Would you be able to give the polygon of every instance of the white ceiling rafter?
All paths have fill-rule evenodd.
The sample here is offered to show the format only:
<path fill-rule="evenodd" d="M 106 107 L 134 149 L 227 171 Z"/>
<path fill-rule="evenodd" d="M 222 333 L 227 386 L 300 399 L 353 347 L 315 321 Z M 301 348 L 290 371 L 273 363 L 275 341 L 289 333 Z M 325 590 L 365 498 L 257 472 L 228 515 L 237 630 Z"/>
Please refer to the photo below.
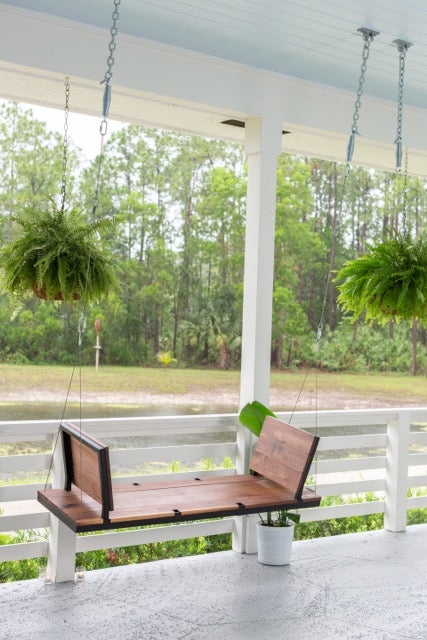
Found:
<path fill-rule="evenodd" d="M 393 169 L 397 87 L 398 53 L 391 40 L 401 37 L 415 43 L 407 55 L 403 139 L 410 149 L 409 170 L 427 176 L 427 6 L 419 0 L 354 0 L 350 2 L 338 0 L 280 0 L 204 0 L 121 0 L 120 37 L 113 86 L 112 117 L 130 122 L 137 122 L 236 141 L 243 141 L 243 131 L 220 123 L 226 119 L 279 114 L 291 135 L 283 137 L 283 148 L 298 153 L 342 160 L 350 127 L 361 58 L 362 40 L 357 31 L 358 26 L 368 26 L 381 32 L 372 45 L 359 129 L 363 137 L 357 140 L 354 161 L 361 164 Z M 111 0 L 11 0 L 0 4 L 0 96 L 55 107 L 62 107 L 63 76 L 70 75 L 74 86 L 74 110 L 98 115 L 100 96 L 99 81 L 105 61 L 112 4 Z"/>

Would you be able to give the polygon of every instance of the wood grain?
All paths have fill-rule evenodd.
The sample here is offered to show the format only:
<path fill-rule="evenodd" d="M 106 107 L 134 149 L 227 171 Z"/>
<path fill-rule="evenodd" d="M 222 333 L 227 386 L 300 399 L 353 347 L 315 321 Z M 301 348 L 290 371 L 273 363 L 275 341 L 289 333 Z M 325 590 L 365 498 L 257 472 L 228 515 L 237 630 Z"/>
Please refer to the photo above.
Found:
<path fill-rule="evenodd" d="M 182 516 L 214 516 L 223 512 L 241 513 L 244 508 L 256 509 L 261 512 L 267 508 L 271 510 L 277 507 L 315 506 L 319 504 L 321 498 L 308 491 L 299 501 L 288 491 L 274 482 L 261 476 L 244 475 L 219 478 L 209 478 L 204 481 L 188 480 L 172 480 L 162 484 L 152 483 L 136 486 L 132 484 L 114 486 L 114 498 L 115 510 L 110 512 L 110 523 L 118 527 L 130 522 L 142 522 L 154 519 L 165 522 L 175 521 L 178 514 Z M 84 494 L 82 502 L 80 492 L 74 488 L 70 492 L 63 490 L 48 490 L 41 492 L 45 506 L 63 511 L 78 527 L 98 524 L 102 523 L 100 504 Z"/>
<path fill-rule="evenodd" d="M 129 523 L 173 522 L 183 518 L 197 519 L 230 514 L 243 514 L 248 510 L 263 512 L 283 508 L 318 506 L 320 497 L 308 491 L 302 490 L 319 438 L 269 417 L 265 422 L 251 461 L 251 467 L 258 475 L 247 474 L 204 478 L 189 478 L 116 485 L 112 490 L 107 447 L 87 434 L 83 434 L 73 425 L 65 425 L 71 434 L 70 441 L 73 485 L 70 490 L 47 490 L 39 492 L 38 497 L 40 502 L 77 531 L 125 526 Z M 114 503 L 114 508 L 106 512 L 105 505 Z M 112 491 L 110 502 L 105 490 Z"/>
<path fill-rule="evenodd" d="M 70 443 L 73 462 L 73 484 L 102 504 L 102 489 L 99 465 L 99 454 L 78 441 L 74 438 L 71 438 Z"/>
<path fill-rule="evenodd" d="M 70 489 L 74 485 L 100 503 L 103 507 L 104 518 L 108 516 L 108 512 L 113 508 L 113 499 L 108 447 L 98 440 L 70 423 L 62 423 L 61 427 L 65 457 L 67 482 L 66 489 Z"/>
<path fill-rule="evenodd" d="M 254 471 L 286 488 L 297 498 L 301 495 L 308 472 L 318 444 L 319 438 L 299 429 L 268 416 L 265 421 L 250 463 L 250 468 Z"/>

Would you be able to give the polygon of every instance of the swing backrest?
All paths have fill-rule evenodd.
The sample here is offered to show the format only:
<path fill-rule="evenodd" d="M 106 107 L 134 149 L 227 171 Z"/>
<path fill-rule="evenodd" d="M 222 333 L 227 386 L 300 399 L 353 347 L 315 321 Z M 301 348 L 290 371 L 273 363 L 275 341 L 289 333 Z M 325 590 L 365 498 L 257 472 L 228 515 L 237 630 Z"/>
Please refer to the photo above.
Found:
<path fill-rule="evenodd" d="M 300 429 L 287 424 L 269 416 L 265 420 L 250 463 L 250 468 L 257 473 L 273 481 L 289 490 L 295 498 L 300 499 L 319 440 L 319 437 L 310 434 Z"/>
<path fill-rule="evenodd" d="M 60 427 L 63 448 L 65 468 L 65 489 L 70 490 L 73 484 L 102 505 L 103 517 L 108 517 L 109 511 L 114 510 L 113 497 L 108 447 L 92 436 L 82 431 L 71 423 L 62 423 Z"/>

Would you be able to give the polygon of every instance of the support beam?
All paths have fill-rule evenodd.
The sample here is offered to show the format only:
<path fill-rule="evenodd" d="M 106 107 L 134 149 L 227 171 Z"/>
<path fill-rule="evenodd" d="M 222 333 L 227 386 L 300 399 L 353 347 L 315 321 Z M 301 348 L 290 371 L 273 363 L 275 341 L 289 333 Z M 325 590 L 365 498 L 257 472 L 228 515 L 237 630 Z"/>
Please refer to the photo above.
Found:
<path fill-rule="evenodd" d="M 75 577 L 76 533 L 63 523 L 55 516 L 51 514 L 50 517 L 47 566 L 46 571 L 46 577 L 53 582 L 58 582 L 73 581 Z"/>
<path fill-rule="evenodd" d="M 242 354 L 240 400 L 241 408 L 248 402 L 255 400 L 268 404 L 269 399 L 272 308 L 274 253 L 277 159 L 281 149 L 282 123 L 280 117 L 264 118 L 248 118 L 245 130 L 248 165 L 244 290 L 242 337 Z M 236 467 L 238 473 L 244 473 L 248 471 L 252 438 L 250 432 L 243 427 L 239 427 L 237 437 L 237 452 Z M 255 551 L 252 544 L 248 544 L 248 540 L 253 540 L 253 535 L 247 529 L 247 518 L 237 518 L 233 539 L 233 549 L 240 552 Z"/>
<path fill-rule="evenodd" d="M 408 468 L 409 441 L 411 417 L 409 413 L 400 412 L 398 418 L 389 422 L 387 426 L 386 471 L 385 494 L 384 528 L 389 531 L 398 532 L 406 530 L 407 506 Z"/>
<path fill-rule="evenodd" d="M 74 581 L 75 575 L 76 533 L 63 523 L 54 515 L 50 514 L 49 534 L 48 543 L 48 555 L 46 573 L 46 577 L 53 582 Z M 53 459 L 51 473 L 51 484 L 52 488 L 63 488 L 65 480 L 62 445 L 61 438 L 59 438 L 54 446 Z M 56 433 L 54 438 L 56 441 Z"/>

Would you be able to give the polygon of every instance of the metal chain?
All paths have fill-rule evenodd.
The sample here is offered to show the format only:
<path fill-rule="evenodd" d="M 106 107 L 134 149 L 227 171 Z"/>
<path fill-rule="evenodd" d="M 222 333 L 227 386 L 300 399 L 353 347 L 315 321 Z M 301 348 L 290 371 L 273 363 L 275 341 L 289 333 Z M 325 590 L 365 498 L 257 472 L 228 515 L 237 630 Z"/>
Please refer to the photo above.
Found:
<path fill-rule="evenodd" d="M 96 180 L 93 210 L 94 215 L 98 204 L 104 142 L 108 125 L 107 119 L 111 98 L 111 88 L 110 84 L 114 62 L 114 54 L 116 47 L 116 38 L 118 31 L 117 25 L 119 17 L 118 8 L 122 0 L 113 0 L 112 25 L 110 29 L 111 38 L 108 46 L 109 52 L 107 60 L 107 69 L 104 78 L 101 83 L 105 83 L 102 114 L 103 118 L 100 125 L 100 133 L 101 141 Z M 86 318 L 87 292 L 90 272 L 91 256 L 89 254 L 83 297 L 83 306 L 77 329 L 78 333 L 79 372 L 80 424 L 80 438 L 82 431 L 82 347 L 83 337 L 87 327 Z M 66 190 L 66 172 L 68 157 L 68 123 L 69 101 L 69 80 L 67 76 L 66 81 L 66 94 L 63 154 L 62 199 L 62 211 L 64 211 Z M 72 373 L 62 414 L 61 423 L 64 417 L 73 378 L 76 367 L 75 365 Z M 45 485 L 46 490 L 52 466 L 51 462 Z M 83 509 L 82 488 L 80 494 L 80 502 L 81 512 Z M 82 455 L 80 450 L 80 473 L 82 469 Z M 58 442 L 59 430 L 54 447 L 54 452 Z"/>
<path fill-rule="evenodd" d="M 402 216 L 402 222 L 403 234 L 406 235 L 407 229 L 407 198 L 408 166 L 408 148 L 406 148 L 405 153 L 404 179 L 403 190 Z"/>
<path fill-rule="evenodd" d="M 61 211 L 63 214 L 65 207 L 66 196 L 67 178 L 68 152 L 68 137 L 69 127 L 68 123 L 69 115 L 69 109 L 70 87 L 69 79 L 67 76 L 65 79 L 65 106 L 64 110 L 65 114 L 64 121 L 63 152 L 63 158 L 62 167 L 63 171 L 62 175 L 61 196 Z"/>
<path fill-rule="evenodd" d="M 111 99 L 111 86 L 110 84 L 113 72 L 113 67 L 115 62 L 114 53 L 116 49 L 116 39 L 118 32 L 119 8 L 122 0 L 113 0 L 112 24 L 110 30 L 111 39 L 108 46 L 109 54 L 107 60 L 107 68 L 101 84 L 105 83 L 102 113 L 103 118 L 100 124 L 100 150 L 98 158 L 98 163 L 93 204 L 92 215 L 94 216 L 99 203 L 99 197 L 101 177 L 101 172 L 103 157 L 104 143 L 108 128 L 108 118 Z"/>
<path fill-rule="evenodd" d="M 404 86 L 405 64 L 406 54 L 411 44 L 409 42 L 401 40 L 396 40 L 392 43 L 396 44 L 399 54 L 399 73 L 398 88 L 397 111 L 397 130 L 395 143 L 396 145 L 396 171 L 400 171 L 402 162 L 402 131 L 403 109 L 403 96 Z"/>
<path fill-rule="evenodd" d="M 359 114 L 361 106 L 361 101 L 363 94 L 365 80 L 366 78 L 367 66 L 370 50 L 370 46 L 374 38 L 379 32 L 363 28 L 361 28 L 357 31 L 361 32 L 364 42 L 362 53 L 362 61 L 360 75 L 354 108 L 353 119 L 350 136 L 347 148 L 347 155 L 346 160 L 348 173 L 348 166 L 351 161 L 353 155 L 355 142 L 355 136 L 359 134 L 358 128 Z"/>
<path fill-rule="evenodd" d="M 98 163 L 96 177 L 94 197 L 93 198 L 92 216 L 94 216 L 96 212 L 99 203 L 99 199 L 101 179 L 101 172 L 103 157 L 103 153 L 105 138 L 107 130 L 108 123 L 106 119 L 102 119 L 100 127 L 100 151 L 98 157 Z"/>
<path fill-rule="evenodd" d="M 119 7 L 121 0 L 113 0 L 113 4 L 114 6 L 112 16 L 112 24 L 110 30 L 111 39 L 108 46 L 109 54 L 107 60 L 107 67 L 104 78 L 101 82 L 101 84 L 105 83 L 105 86 L 103 100 L 103 112 L 102 114 L 104 118 L 108 117 L 111 100 L 111 86 L 110 84 L 113 72 L 113 68 L 115 61 L 114 55 L 116 48 L 116 38 L 118 33 Z"/>

